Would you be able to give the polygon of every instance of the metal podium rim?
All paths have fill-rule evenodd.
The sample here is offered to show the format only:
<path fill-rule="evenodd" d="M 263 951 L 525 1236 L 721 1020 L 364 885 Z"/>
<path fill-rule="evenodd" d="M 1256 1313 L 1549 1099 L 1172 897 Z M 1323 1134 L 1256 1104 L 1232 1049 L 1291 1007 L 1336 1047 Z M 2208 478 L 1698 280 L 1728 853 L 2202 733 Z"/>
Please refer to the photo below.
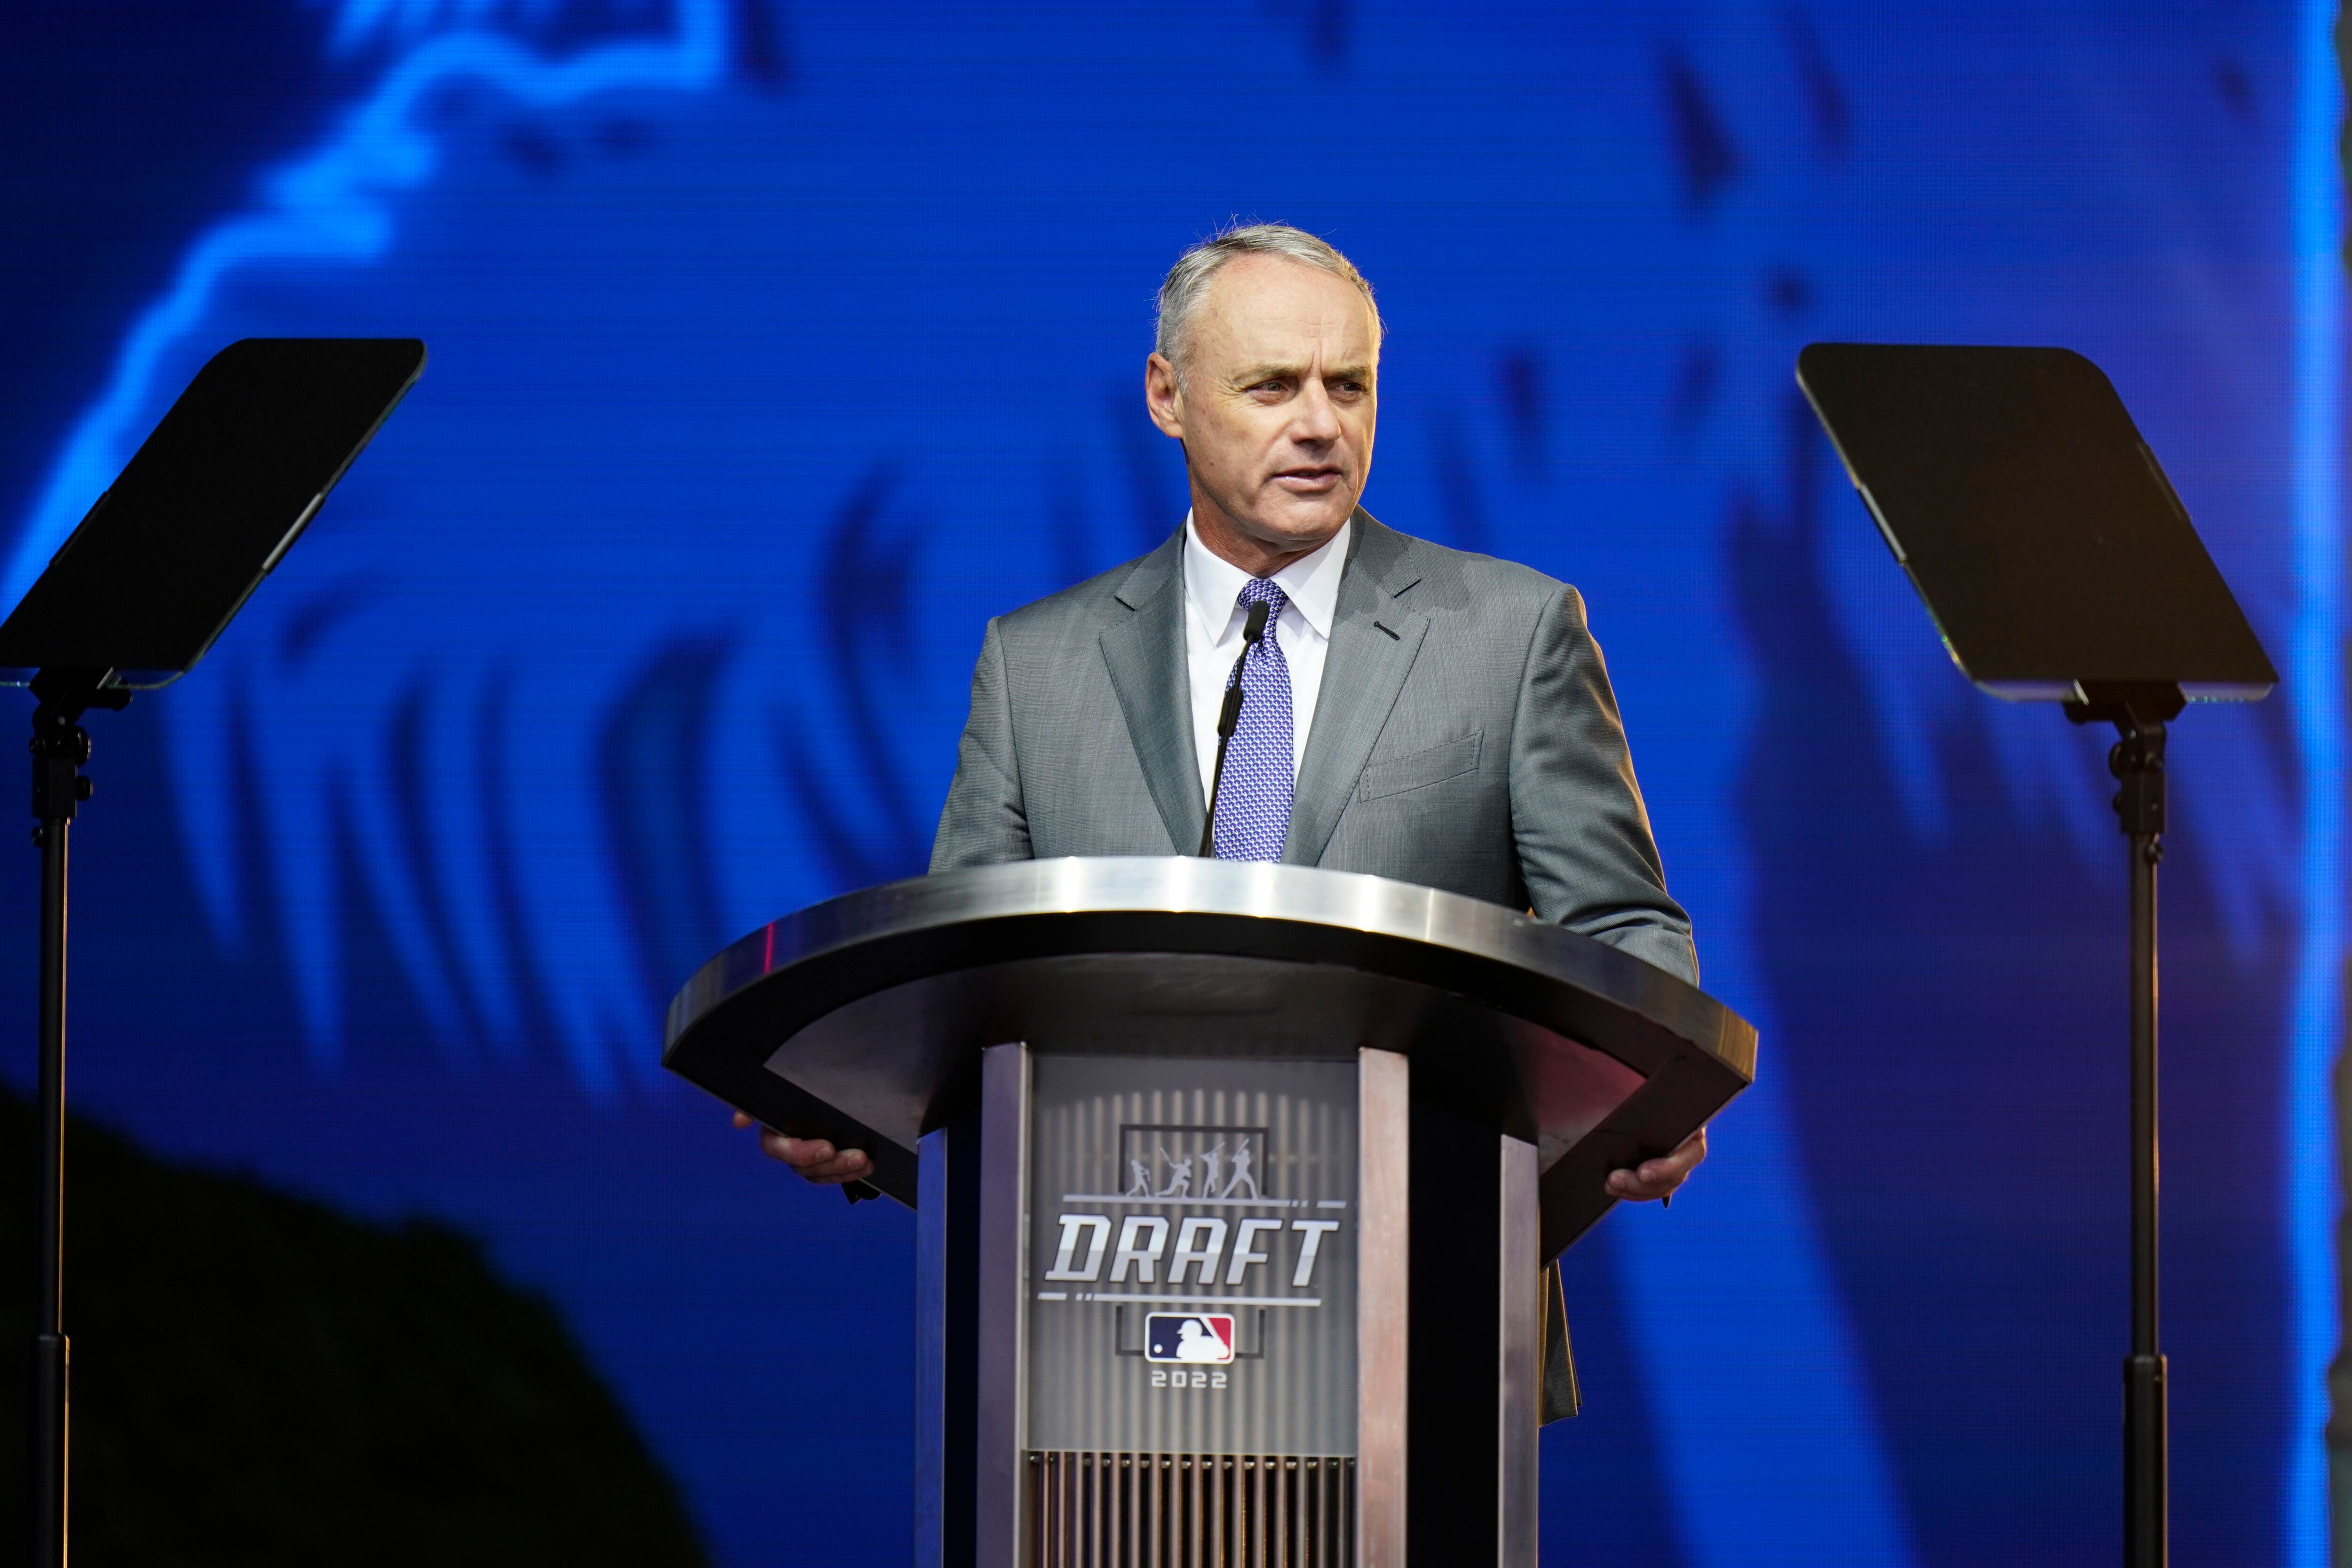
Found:
<path fill-rule="evenodd" d="M 718 1008 L 772 975 L 887 939 L 951 925 L 1094 915 L 1150 915 L 1222 916 L 1266 924 L 1245 940 L 1236 932 L 1235 956 L 1329 962 L 1328 949 L 1289 951 L 1283 926 L 1405 940 L 1507 965 L 1601 998 L 1694 1044 L 1752 1080 L 1756 1030 L 1730 1009 L 1674 974 L 1586 936 L 1483 900 L 1364 873 L 1276 863 L 1167 857 L 1075 857 L 1001 863 L 908 879 L 838 895 L 769 923 L 720 950 L 680 989 L 667 1010 L 665 1059 Z M 1074 950 L 1069 939 L 1041 931 L 1033 950 L 1001 956 L 1040 958 Z"/>
<path fill-rule="evenodd" d="M 887 883 L 821 902 L 756 929 L 711 958 L 673 998 L 667 1019 L 663 1064 L 738 1108 L 795 1134 L 856 1140 L 876 1157 L 875 1186 L 911 1204 L 916 1184 L 910 1137 L 830 1104 L 767 1065 L 789 1043 L 848 1007 L 971 972 L 1106 956 L 1224 957 L 1359 972 L 1549 1030 L 1633 1067 L 1649 1083 L 1582 1158 L 1545 1172 L 1544 1185 L 1598 1186 L 1582 1166 L 1604 1159 L 1600 1145 L 1613 1137 L 1618 1155 L 1689 1132 L 1753 1081 L 1757 1032 L 1742 1018 L 1676 976 L 1605 944 L 1494 904 L 1376 876 L 1284 864 L 1170 856 L 1079 858 L 1010 862 Z M 1547 1247 L 1570 1224 L 1579 1230 L 1605 1206 L 1596 1192 L 1577 1198 L 1572 1218 L 1547 1197 Z M 961 1094 L 944 1077 L 929 1080 L 926 1126 L 950 1113 Z"/>

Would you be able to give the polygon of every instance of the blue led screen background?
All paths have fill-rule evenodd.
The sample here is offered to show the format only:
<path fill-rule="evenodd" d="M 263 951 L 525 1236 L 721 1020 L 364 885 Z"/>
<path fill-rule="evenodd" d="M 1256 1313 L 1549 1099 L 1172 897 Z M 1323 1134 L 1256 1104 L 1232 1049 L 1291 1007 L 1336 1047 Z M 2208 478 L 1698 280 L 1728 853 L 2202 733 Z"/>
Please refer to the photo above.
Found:
<path fill-rule="evenodd" d="M 414 334 L 432 347 L 425 379 L 198 673 L 95 728 L 99 795 L 78 834 L 74 1090 L 79 1105 L 169 1152 L 250 1169 L 367 1212 L 449 1217 L 562 1308 L 732 1563 L 903 1562 L 911 1529 L 911 1218 L 800 1187 L 656 1068 L 661 1005 L 702 956 L 772 914 L 922 867 L 985 617 L 1139 554 L 1181 517 L 1181 467 L 1139 407 L 1152 287 L 1181 246 L 1234 214 L 1294 221 L 1338 242 L 1373 278 L 1390 329 L 1370 510 L 1404 530 L 1522 559 L 1580 585 L 1609 656 L 1674 889 L 1695 914 L 1706 984 L 1764 1030 L 1763 1073 L 1683 1202 L 1612 1215 L 1567 1270 L 1589 1413 L 1546 1434 L 1547 1563 L 2060 1564 L 2114 1550 L 2125 1295 L 2123 873 L 2099 737 L 1973 693 L 1950 666 L 1793 389 L 1793 352 L 1817 338 L 2064 343 L 2110 371 L 2289 681 L 2267 705 L 2193 710 L 2175 729 L 2175 844 L 2166 862 L 2168 1301 L 2179 1561 L 2319 1563 L 2321 1366 L 2334 1333 L 2323 1094 L 2336 975 L 2336 94 L 2325 7 L 2244 4 L 1431 5 L 1362 0 L 1240 0 L 1188 6 L 239 0 L 196 13 L 129 2 L 10 20 L 0 484 L 12 601 L 205 357 L 243 335 Z M 30 1080 L 30 957 L 0 974 L 10 1073 Z M 35 883 L 28 847 L 0 924 L 28 956 Z"/>

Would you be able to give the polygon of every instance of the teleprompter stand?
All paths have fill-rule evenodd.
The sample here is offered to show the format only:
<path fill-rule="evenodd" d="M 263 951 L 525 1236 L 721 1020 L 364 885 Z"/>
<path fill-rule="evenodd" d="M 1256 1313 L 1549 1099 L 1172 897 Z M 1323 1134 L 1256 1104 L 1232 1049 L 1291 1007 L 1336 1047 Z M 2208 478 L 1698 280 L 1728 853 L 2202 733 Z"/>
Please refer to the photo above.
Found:
<path fill-rule="evenodd" d="M 411 340 L 243 340 L 208 361 L 0 627 L 0 684 L 29 685 L 37 700 L 31 741 L 34 839 L 42 851 L 38 1095 L 41 1158 L 30 1446 L 32 1562 L 37 1568 L 61 1568 L 67 1558 L 69 1375 L 63 1312 L 64 1072 L 69 830 L 79 804 L 90 797 L 90 738 L 79 721 L 89 709 L 121 710 L 135 690 L 166 685 L 193 666 L 303 531 L 337 480 L 423 371 L 425 346 Z"/>
<path fill-rule="evenodd" d="M 44 670 L 32 683 L 38 703 L 33 723 L 32 809 L 38 824 L 33 835 L 42 855 L 37 1093 L 40 1144 L 37 1290 L 32 1364 L 31 1513 L 38 1563 L 65 1561 L 69 1348 L 62 1326 L 64 1108 L 63 1088 L 69 829 L 78 804 L 91 794 L 91 781 L 79 771 L 90 757 L 89 740 L 79 719 L 92 706 L 118 711 L 131 700 L 128 689 L 102 685 L 102 676 L 86 671 Z"/>
<path fill-rule="evenodd" d="M 1976 684 L 2008 700 L 2060 700 L 2072 722 L 2114 724 L 2120 737 L 2109 753 L 2119 824 L 2129 843 L 2131 1065 L 2131 1341 L 2124 1369 L 2124 1559 L 2128 1568 L 2160 1568 L 2167 1561 L 2166 1365 L 2158 1335 L 2157 873 L 2165 829 L 2167 728 L 2189 700 L 2259 700 L 2278 676 L 2111 383 L 2086 358 L 2058 349 L 1813 344 L 1799 355 L 1798 377 L 1886 543 L 1911 580 L 1958 665 Z"/>

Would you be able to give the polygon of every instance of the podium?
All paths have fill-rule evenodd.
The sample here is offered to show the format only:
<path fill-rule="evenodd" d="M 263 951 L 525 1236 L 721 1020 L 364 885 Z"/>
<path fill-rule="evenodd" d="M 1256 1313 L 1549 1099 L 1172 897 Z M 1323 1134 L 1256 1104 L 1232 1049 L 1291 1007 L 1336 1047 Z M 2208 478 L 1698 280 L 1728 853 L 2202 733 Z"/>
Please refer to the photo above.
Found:
<path fill-rule="evenodd" d="M 1607 1211 L 1606 1174 L 1672 1149 L 1753 1081 L 1755 1030 L 1696 988 L 1636 957 L 1498 905 L 1374 877 L 1288 865 L 1172 857 L 1034 861 L 968 870 L 860 891 L 772 922 L 717 955 L 670 1005 L 664 1064 L 772 1128 L 869 1152 L 878 1191 L 918 1208 L 919 1390 L 918 1562 L 945 1568 L 1206 1568 L 1536 1563 L 1539 1270 Z"/>

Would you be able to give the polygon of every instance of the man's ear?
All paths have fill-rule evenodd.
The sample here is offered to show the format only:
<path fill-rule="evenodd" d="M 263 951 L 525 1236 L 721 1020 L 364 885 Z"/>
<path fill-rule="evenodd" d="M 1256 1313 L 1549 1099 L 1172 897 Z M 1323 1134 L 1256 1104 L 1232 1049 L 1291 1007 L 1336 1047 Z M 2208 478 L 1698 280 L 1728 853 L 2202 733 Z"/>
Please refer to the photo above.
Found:
<path fill-rule="evenodd" d="M 1181 442 L 1183 437 L 1181 386 L 1174 368 L 1165 356 L 1154 351 L 1147 360 L 1144 386 L 1148 413 L 1156 427 L 1165 434 Z"/>

